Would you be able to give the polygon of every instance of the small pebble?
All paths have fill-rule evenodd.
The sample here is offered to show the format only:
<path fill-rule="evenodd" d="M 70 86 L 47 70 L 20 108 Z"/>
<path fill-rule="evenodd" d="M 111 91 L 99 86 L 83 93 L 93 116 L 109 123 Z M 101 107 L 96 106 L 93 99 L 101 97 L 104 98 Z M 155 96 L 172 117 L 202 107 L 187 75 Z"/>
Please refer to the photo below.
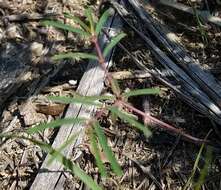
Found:
<path fill-rule="evenodd" d="M 32 51 L 33 56 L 37 56 L 38 57 L 42 55 L 43 49 L 43 44 L 37 42 L 33 42 L 30 47 L 31 53 Z"/>
<path fill-rule="evenodd" d="M 68 83 L 73 86 L 75 86 L 77 84 L 77 80 L 69 80 Z"/>
<path fill-rule="evenodd" d="M 4 35 L 3 36 L 3 31 L 0 27 L 0 41 L 3 39 Z"/>
<path fill-rule="evenodd" d="M 18 27 L 15 25 L 9 25 L 7 29 L 6 30 L 6 35 L 8 39 L 16 39 L 17 38 L 22 39 L 22 35 L 21 37 Z"/>

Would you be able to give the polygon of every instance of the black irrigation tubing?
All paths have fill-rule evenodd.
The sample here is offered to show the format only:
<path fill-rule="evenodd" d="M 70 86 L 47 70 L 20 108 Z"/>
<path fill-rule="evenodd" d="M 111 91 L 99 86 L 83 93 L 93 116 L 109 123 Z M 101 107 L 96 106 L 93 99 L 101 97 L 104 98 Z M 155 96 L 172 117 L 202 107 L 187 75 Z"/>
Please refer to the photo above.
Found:
<path fill-rule="evenodd" d="M 174 78 L 174 73 L 175 72 L 170 69 L 166 70 L 166 75 L 161 71 L 155 68 L 150 69 L 146 66 L 133 55 L 119 42 L 117 45 L 118 46 L 124 50 L 131 58 L 140 69 L 145 71 L 149 73 L 154 77 L 165 85 L 172 89 L 178 97 L 179 97 L 193 108 L 201 113 L 207 117 L 212 121 L 216 121 L 217 123 L 221 123 L 221 119 L 214 113 L 209 110 L 207 106 L 206 106 L 200 102 L 195 98 L 186 90 L 184 88 L 180 88 L 173 84 L 167 77 L 171 77 L 171 74 Z M 136 31 L 136 27 L 135 29 L 125 18 L 125 15 L 130 15 L 124 7 L 115 1 L 109 0 L 118 13 L 124 21 L 129 26 Z M 215 144 L 211 142 L 208 142 L 207 145 L 211 145 L 216 153 L 220 153 L 220 145 Z M 189 141 L 187 136 L 187 138 L 186 139 L 184 135 L 183 140 L 194 143 L 194 141 L 193 139 Z M 196 144 L 200 145 L 200 141 L 203 142 L 202 139 L 199 139 L 198 144 L 196 141 L 195 144 Z M 108 34 L 103 31 L 106 36 L 108 37 Z M 176 134 L 171 134 L 174 135 Z"/>
<path fill-rule="evenodd" d="M 168 38 L 165 31 L 161 26 L 160 28 L 160 24 L 149 15 L 147 11 L 144 10 L 140 3 L 136 0 L 128 0 L 129 3 L 133 8 L 138 15 L 140 19 L 144 22 L 147 29 L 155 36 L 159 43 L 163 44 L 164 46 L 170 54 L 177 62 L 181 68 L 185 70 L 185 71 L 203 90 L 207 92 L 208 96 L 210 96 L 216 104 L 220 107 L 221 91 L 221 87 L 218 83 L 216 79 L 209 73 L 201 69 L 195 60 L 191 57 L 190 57 L 185 49 L 177 43 L 170 40 Z"/>
<path fill-rule="evenodd" d="M 170 70 L 172 69 L 173 70 L 178 71 L 179 75 L 179 79 L 177 76 L 176 79 L 178 82 L 182 82 L 183 87 L 181 94 L 179 91 L 179 95 L 191 105 L 192 107 L 208 117 L 214 119 L 217 123 L 221 124 L 221 112 L 218 106 L 213 103 L 210 99 L 204 92 L 200 90 L 199 86 L 190 77 L 180 68 L 167 56 L 147 37 L 141 32 L 139 31 L 124 18 L 128 15 L 132 15 L 121 5 L 115 2 L 111 2 L 114 7 L 118 12 L 127 25 L 133 29 L 140 37 L 148 43 L 148 48 L 150 48 L 155 56 L 161 64 Z M 164 84 L 166 80 L 168 86 L 169 81 L 164 77 Z M 141 67 L 145 68 L 146 72 L 147 71 L 146 66 L 142 65 Z M 169 87 L 173 87 L 172 83 Z M 175 91 L 178 92 L 177 88 Z M 160 80 L 162 81 L 162 77 Z"/>
<path fill-rule="evenodd" d="M 171 81 L 169 81 L 166 77 L 170 75 L 166 74 L 168 75 L 162 75 L 161 71 L 159 70 L 148 69 L 147 67 L 134 56 L 120 43 L 119 42 L 118 46 L 129 55 L 136 65 L 142 70 L 146 71 L 146 72 L 151 74 L 154 77 L 161 82 L 166 86 L 173 90 L 175 93 L 176 91 L 176 95 L 183 99 L 185 101 L 195 109 L 205 115 L 209 114 L 207 107 L 206 107 L 199 102 L 197 102 L 192 99 L 191 100 L 191 95 L 184 91 L 181 91 L 182 89 L 177 88 L 175 84 L 174 86 Z M 216 117 L 215 113 L 213 116 Z M 197 106 L 194 105 L 197 104 Z M 217 119 L 218 121 L 218 118 Z"/>

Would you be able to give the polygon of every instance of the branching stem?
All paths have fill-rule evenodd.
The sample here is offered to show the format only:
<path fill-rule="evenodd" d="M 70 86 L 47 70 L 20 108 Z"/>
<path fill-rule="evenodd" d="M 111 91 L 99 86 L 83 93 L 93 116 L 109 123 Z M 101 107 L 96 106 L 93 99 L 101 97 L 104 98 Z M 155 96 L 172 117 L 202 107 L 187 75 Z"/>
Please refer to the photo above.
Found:
<path fill-rule="evenodd" d="M 141 116 L 145 119 L 147 119 L 158 125 L 162 129 L 169 131 L 167 132 L 172 132 L 174 135 L 174 133 L 180 135 L 186 140 L 193 143 L 201 145 L 203 143 L 209 143 L 209 141 L 208 141 L 194 137 L 190 135 L 185 133 L 183 130 L 173 127 L 173 126 L 166 123 L 162 121 L 157 119 L 157 118 L 150 116 L 152 115 L 147 114 L 132 106 L 126 102 L 124 101 L 120 101 L 120 102 L 123 106 L 124 107 L 129 109 L 135 113 Z"/>
<path fill-rule="evenodd" d="M 181 135 L 183 139 L 184 139 L 190 142 L 200 145 L 204 143 L 209 143 L 209 141 L 208 141 L 194 137 L 186 133 L 182 130 L 174 127 L 148 114 L 147 114 L 131 105 L 123 99 L 121 94 L 116 94 L 116 92 L 113 92 L 117 99 L 115 103 L 116 106 L 125 108 L 130 110 L 135 113 L 139 115 L 145 120 L 147 120 L 154 123 L 160 128 L 165 130 L 173 134 Z M 92 43 L 93 43 L 96 50 L 96 52 L 98 56 L 99 62 L 101 66 L 104 70 L 106 74 L 106 77 L 110 85 L 111 84 L 113 83 L 113 78 L 106 68 L 105 63 L 105 59 L 102 52 L 101 48 L 99 44 L 98 38 L 97 36 L 93 36 L 92 39 Z"/>

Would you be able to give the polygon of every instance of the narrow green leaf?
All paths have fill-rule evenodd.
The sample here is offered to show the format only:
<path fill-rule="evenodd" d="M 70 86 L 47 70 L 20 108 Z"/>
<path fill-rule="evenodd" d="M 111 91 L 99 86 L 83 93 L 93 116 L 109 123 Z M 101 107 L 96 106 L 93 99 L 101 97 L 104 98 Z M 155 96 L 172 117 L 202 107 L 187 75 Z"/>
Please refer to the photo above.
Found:
<path fill-rule="evenodd" d="M 7 138 L 5 139 L 14 138 L 21 138 L 17 135 L 12 134 L 9 132 L 3 132 L 5 133 L 0 133 L 0 138 Z"/>
<path fill-rule="evenodd" d="M 69 53 L 59 54 L 52 57 L 53 60 L 57 60 L 66 59 L 68 58 L 78 60 L 85 59 L 98 60 L 97 56 L 93 54 L 85 53 L 78 52 L 74 53 L 75 52 L 71 52 Z"/>
<path fill-rule="evenodd" d="M 70 160 L 64 156 L 59 152 L 52 148 L 51 145 L 38 141 L 32 139 L 28 139 L 31 141 L 35 144 L 37 145 L 46 152 L 54 156 L 56 160 L 57 160 L 73 173 L 75 175 L 81 179 L 87 186 L 93 190 L 102 190 L 94 180 L 88 175 L 78 166 L 76 165 Z"/>
<path fill-rule="evenodd" d="M 74 174 L 80 178 L 87 186 L 93 190 L 102 190 L 102 188 L 98 186 L 98 184 L 88 175 L 80 168 L 77 166 L 75 166 L 74 169 Z"/>
<path fill-rule="evenodd" d="M 111 39 L 110 43 L 108 43 L 108 44 L 105 48 L 103 52 L 103 55 L 105 58 L 112 49 L 120 40 L 126 36 L 126 34 L 125 33 L 121 33 Z"/>
<path fill-rule="evenodd" d="M 96 26 L 96 27 L 95 31 L 98 36 L 101 31 L 103 26 L 107 20 L 110 15 L 110 10 L 109 9 L 107 10 L 103 13 Z"/>
<path fill-rule="evenodd" d="M 53 149 L 51 145 L 43 142 L 42 141 L 38 141 L 32 138 L 28 138 L 28 137 L 11 134 L 11 135 L 4 134 L 0 134 L 0 137 L 11 138 L 21 138 L 27 140 L 28 140 L 36 145 L 37 145 L 44 151 L 49 154 L 53 155 L 57 161 L 64 165 L 65 168 L 70 170 L 71 171 L 73 175 L 77 176 L 80 180 L 84 182 L 87 186 L 93 190 L 102 190 L 102 188 L 88 175 L 78 166 L 75 164 L 69 159 L 64 156 L 59 152 L 55 149 Z"/>
<path fill-rule="evenodd" d="M 113 153 L 111 149 L 108 145 L 108 143 L 105 135 L 101 127 L 100 126 L 99 122 L 95 121 L 94 123 L 93 121 L 93 126 L 98 138 L 100 144 L 106 156 L 110 162 L 112 168 L 116 175 L 120 176 L 122 175 L 122 171 Z"/>
<path fill-rule="evenodd" d="M 114 113 L 112 112 L 110 112 L 110 117 L 111 125 L 114 126 L 115 126 L 115 125 L 117 121 L 118 116 Z"/>
<path fill-rule="evenodd" d="M 91 105 L 100 106 L 103 104 L 96 102 L 93 101 L 111 100 L 115 100 L 117 98 L 114 96 L 110 96 L 106 95 L 102 96 L 82 96 L 76 93 L 73 97 L 69 97 L 55 96 L 49 96 L 48 98 L 53 101 L 56 101 L 62 103 L 67 103 L 65 104 L 72 103 L 83 103 Z"/>
<path fill-rule="evenodd" d="M 147 95 L 156 94 L 160 94 L 160 89 L 158 88 L 147 88 L 149 89 L 145 89 L 133 90 L 132 91 L 123 93 L 123 96 L 127 98 L 133 96 Z"/>
<path fill-rule="evenodd" d="M 94 26 L 95 25 L 93 17 L 92 10 L 89 8 L 85 10 L 85 15 L 87 18 L 90 24 L 91 34 L 94 34 L 95 31 Z"/>
<path fill-rule="evenodd" d="M 108 95 L 110 96 L 106 95 L 101 96 L 103 95 L 100 96 L 84 96 L 90 99 L 91 100 L 95 100 L 93 101 L 98 100 L 114 100 L 117 98 L 114 96 Z"/>
<path fill-rule="evenodd" d="M 65 11 L 64 15 L 65 17 L 71 19 L 76 23 L 80 25 L 82 29 L 83 29 L 87 32 L 90 32 L 90 28 L 82 21 L 81 22 L 80 18 L 76 17 L 76 16 L 69 14 L 71 13 L 66 13 Z"/>
<path fill-rule="evenodd" d="M 75 140 L 79 134 L 81 132 L 77 132 L 77 133 L 68 138 L 57 150 L 58 151 L 53 154 L 51 154 L 51 156 L 47 163 L 48 166 L 52 163 L 57 156 L 56 154 L 57 152 L 61 153 L 64 149 L 72 143 L 74 142 L 72 141 L 76 141 Z"/>
<path fill-rule="evenodd" d="M 59 21 L 43 21 L 42 24 L 55 27 L 61 29 L 71 32 L 79 34 L 86 37 L 88 37 L 91 35 L 87 32 L 86 32 L 79 28 L 75 28 L 69 25 L 63 23 Z"/>
<path fill-rule="evenodd" d="M 204 166 L 200 172 L 200 176 L 198 180 L 194 186 L 195 186 L 194 189 L 195 190 L 199 190 L 201 189 L 203 184 L 204 184 L 206 177 L 208 173 L 209 167 L 212 161 L 212 152 L 213 154 L 212 148 L 211 146 L 207 146 L 206 153 L 206 157 Z"/>
<path fill-rule="evenodd" d="M 111 95 L 101 95 L 95 96 L 97 95 L 93 96 L 83 96 L 77 93 L 76 93 L 72 96 L 77 97 L 82 97 L 87 99 L 91 101 L 102 100 L 114 100 L 117 98 L 115 96 Z"/>
<path fill-rule="evenodd" d="M 109 107 L 108 109 L 113 113 L 117 115 L 119 118 L 133 126 L 142 131 L 147 138 L 151 135 L 151 131 L 146 127 L 142 124 L 137 121 L 133 118 L 129 116 L 121 111 L 116 107 Z"/>
<path fill-rule="evenodd" d="M 84 118 L 66 118 L 62 119 L 58 119 L 49 123 L 43 123 L 36 126 L 28 129 L 26 132 L 30 134 L 38 133 L 39 132 L 44 130 L 48 128 L 54 128 L 61 127 L 59 126 L 66 124 L 70 124 L 83 123 L 87 120 Z"/>
<path fill-rule="evenodd" d="M 27 138 L 23 138 L 32 142 L 36 145 L 37 145 L 44 151 L 50 154 L 54 153 L 55 151 L 56 153 L 56 150 L 52 148 L 50 144 L 44 143 L 46 142 L 36 140 L 34 139 L 29 138 L 25 137 Z M 57 158 L 61 157 L 61 156 L 58 152 L 57 156 L 59 156 Z"/>
<path fill-rule="evenodd" d="M 71 103 L 75 103 L 88 105 L 92 105 L 100 107 L 102 106 L 102 103 L 98 102 L 95 102 L 96 100 L 88 98 L 87 96 L 78 96 L 70 97 L 54 96 L 50 96 L 47 98 L 50 98 L 48 99 L 56 102 L 68 104 Z"/>
<path fill-rule="evenodd" d="M 183 188 L 183 190 L 187 190 L 190 186 L 192 182 L 194 176 L 197 170 L 198 164 L 199 163 L 202 152 L 205 146 L 204 142 L 201 146 L 196 159 L 192 170 L 191 174 Z"/>
<path fill-rule="evenodd" d="M 111 82 L 111 88 L 114 94 L 118 96 L 121 94 L 121 91 L 117 80 L 113 78 L 112 79 L 110 82 Z"/>
<path fill-rule="evenodd" d="M 102 177 L 107 177 L 107 173 L 104 165 L 101 159 L 100 152 L 101 152 L 98 145 L 96 138 L 96 137 L 93 131 L 91 129 L 90 136 L 91 143 L 92 149 L 92 151 L 94 155 L 96 162 L 97 165 L 99 170 Z"/>

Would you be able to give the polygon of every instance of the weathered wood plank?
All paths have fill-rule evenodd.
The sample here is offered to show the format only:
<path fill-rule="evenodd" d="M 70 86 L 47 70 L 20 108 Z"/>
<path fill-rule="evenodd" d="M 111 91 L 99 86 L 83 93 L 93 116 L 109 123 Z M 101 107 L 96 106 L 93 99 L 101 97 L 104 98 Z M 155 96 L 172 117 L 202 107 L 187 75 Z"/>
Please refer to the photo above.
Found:
<path fill-rule="evenodd" d="M 63 166 L 59 162 L 55 161 L 49 166 L 47 166 L 47 162 L 50 157 L 48 154 L 42 165 L 40 170 L 33 183 L 30 189 L 33 190 L 44 190 L 61 189 L 64 182 L 65 178 L 63 174 Z M 95 95 L 99 95 L 103 89 L 105 74 L 104 70 L 99 66 L 98 62 L 90 61 L 87 70 L 83 76 L 78 87 L 77 92 L 83 95 L 88 95 L 86 96 Z M 72 135 L 82 131 L 77 139 L 73 144 L 69 146 L 63 151 L 63 155 L 68 157 L 71 155 L 73 148 L 81 143 L 84 135 L 84 126 L 79 124 L 75 125 L 67 125 L 61 126 L 60 130 L 53 143 L 53 147 L 57 148 Z M 84 117 L 89 118 L 93 115 L 95 108 L 92 106 L 87 106 L 79 104 L 70 104 L 65 117 Z M 105 28 L 111 28 L 107 32 L 112 38 L 119 30 L 120 24 L 120 19 L 115 14 L 113 10 L 113 16 L 109 19 Z M 102 46 L 107 43 L 108 39 L 103 35 L 100 43 Z M 109 55 L 106 61 L 107 68 L 111 63 L 111 55 Z M 50 172 L 54 170 L 56 172 Z"/>

